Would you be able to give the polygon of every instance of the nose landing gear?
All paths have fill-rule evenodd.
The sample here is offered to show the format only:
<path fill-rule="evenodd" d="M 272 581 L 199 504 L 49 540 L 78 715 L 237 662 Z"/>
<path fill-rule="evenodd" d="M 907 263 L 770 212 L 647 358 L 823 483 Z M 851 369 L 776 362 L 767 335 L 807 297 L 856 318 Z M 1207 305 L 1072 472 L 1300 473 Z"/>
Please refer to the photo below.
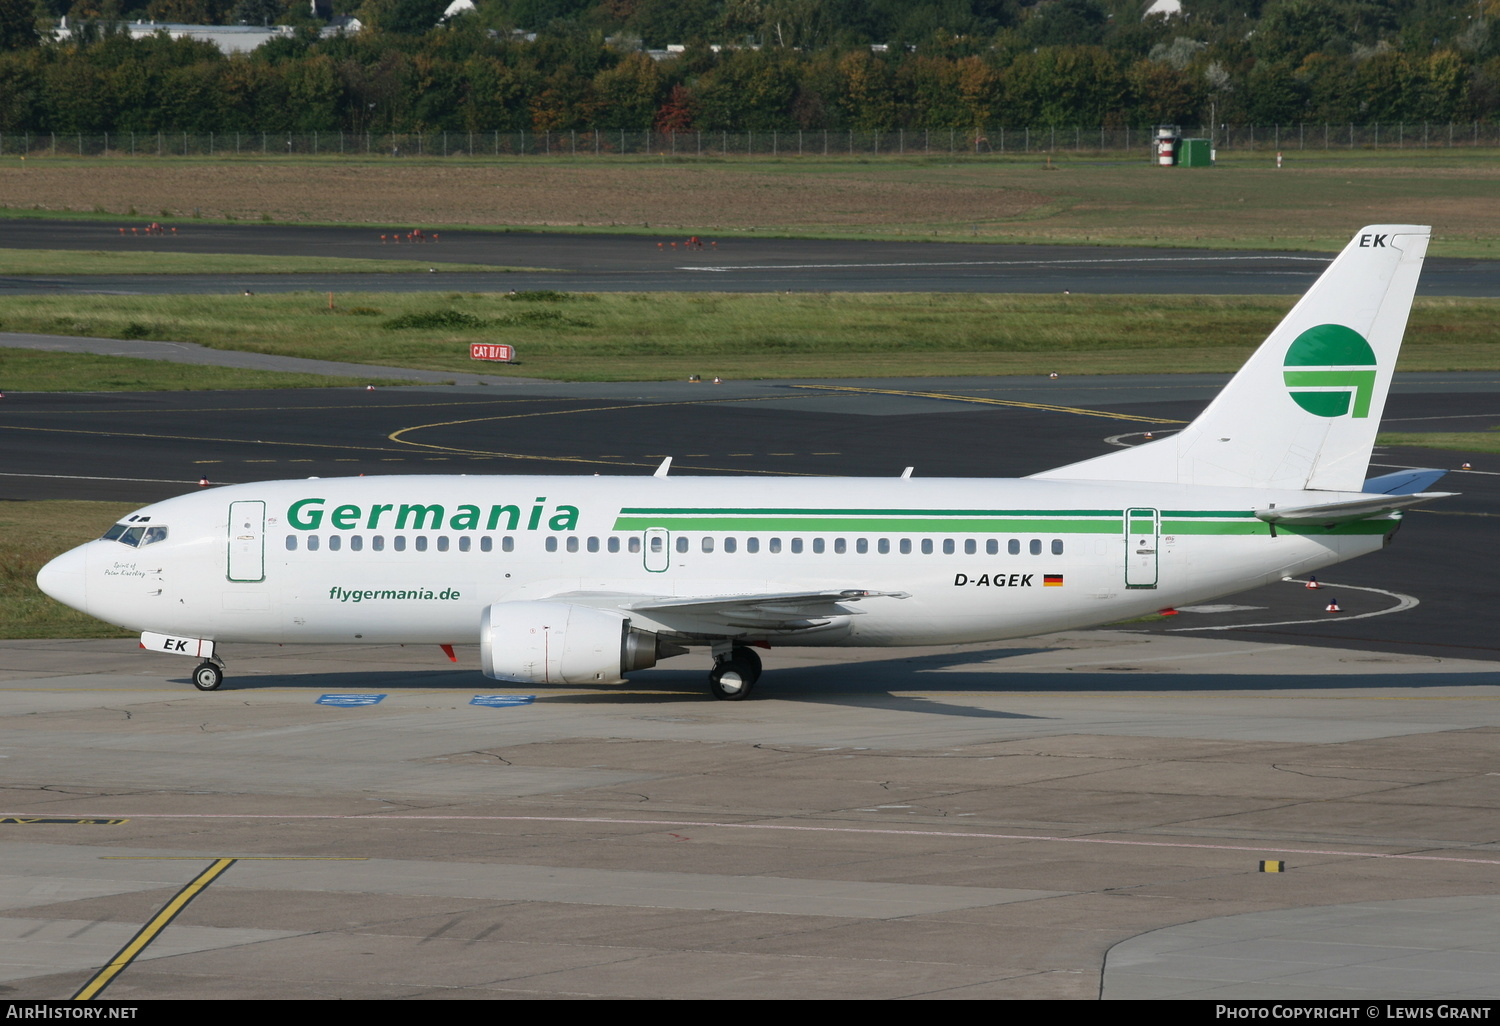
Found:
<path fill-rule="evenodd" d="M 192 675 L 192 681 L 196 689 L 200 691 L 210 691 L 217 690 L 222 684 L 224 679 L 223 664 L 217 661 L 205 661 L 196 667 Z"/>
<path fill-rule="evenodd" d="M 734 646 L 721 655 L 716 652 L 714 666 L 709 674 L 710 691 L 718 700 L 737 701 L 746 699 L 761 674 L 762 665 L 759 656 L 753 649 L 742 646 Z"/>

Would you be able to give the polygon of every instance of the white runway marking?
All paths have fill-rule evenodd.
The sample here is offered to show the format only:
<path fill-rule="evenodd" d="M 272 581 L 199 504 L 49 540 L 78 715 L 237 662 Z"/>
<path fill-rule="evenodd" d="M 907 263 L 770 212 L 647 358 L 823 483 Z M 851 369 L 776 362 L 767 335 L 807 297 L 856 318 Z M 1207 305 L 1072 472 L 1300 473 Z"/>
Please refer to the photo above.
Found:
<path fill-rule="evenodd" d="M 1031 267 L 1046 267 L 1115 264 L 1155 264 L 1178 263 L 1291 261 L 1329 263 L 1331 258 L 1296 256 L 1209 256 L 1205 257 L 1135 257 L 1043 260 L 939 261 L 926 262 L 844 263 L 714 266 L 680 266 L 677 270 L 719 273 L 738 271 L 808 269 L 845 269 L 923 267 L 1001 267 L 1008 266 Z"/>
<path fill-rule="evenodd" d="M 6 477 L 98 481 L 117 481 L 155 483 L 167 483 L 185 485 L 196 485 L 199 481 L 187 480 L 136 478 L 47 474 L 3 472 L 0 477 Z M 229 482 L 215 482 L 215 484 L 225 484 Z"/>
<path fill-rule="evenodd" d="M 1449 856 L 1290 848 L 1247 845 L 1231 845 L 1039 835 L 1020 835 L 956 831 L 744 823 L 591 817 L 392 814 L 374 813 L 352 814 L 124 813 L 112 812 L 107 814 L 88 814 L 85 818 L 340 820 L 367 820 L 586 823 L 619 826 L 672 826 L 676 827 L 933 837 L 966 840 L 1001 840 L 1091 844 L 1273 853 L 1500 865 L 1500 860 Z M 3 817 L 17 814 L 0 813 Z"/>
<path fill-rule="evenodd" d="M 1325 589 L 1338 588 L 1346 590 L 1355 590 L 1385 595 L 1397 600 L 1397 604 L 1389 608 L 1372 612 L 1341 616 L 1323 617 L 1266 623 L 1222 625 L 1170 629 L 1169 632 L 1217 631 L 1315 623 L 1319 624 L 1381 616 L 1409 609 L 1421 604 L 1417 598 L 1397 592 L 1372 587 L 1341 584 L 1326 582 L 1320 582 Z M 1306 583 L 1298 579 L 1287 577 L 1284 581 L 1296 583 Z"/>

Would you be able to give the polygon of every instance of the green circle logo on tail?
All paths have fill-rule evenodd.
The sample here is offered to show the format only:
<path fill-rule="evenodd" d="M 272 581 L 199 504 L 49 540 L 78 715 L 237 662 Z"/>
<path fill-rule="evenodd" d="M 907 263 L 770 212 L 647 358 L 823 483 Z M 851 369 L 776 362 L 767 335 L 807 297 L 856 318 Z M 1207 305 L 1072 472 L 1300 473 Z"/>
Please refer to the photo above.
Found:
<path fill-rule="evenodd" d="M 1333 418 L 1348 415 L 1356 419 L 1368 417 L 1376 378 L 1376 357 L 1368 342 L 1352 328 L 1335 324 L 1323 324 L 1308 329 L 1300 334 L 1288 348 L 1284 362 L 1284 380 L 1291 397 L 1303 410 L 1320 417 Z"/>

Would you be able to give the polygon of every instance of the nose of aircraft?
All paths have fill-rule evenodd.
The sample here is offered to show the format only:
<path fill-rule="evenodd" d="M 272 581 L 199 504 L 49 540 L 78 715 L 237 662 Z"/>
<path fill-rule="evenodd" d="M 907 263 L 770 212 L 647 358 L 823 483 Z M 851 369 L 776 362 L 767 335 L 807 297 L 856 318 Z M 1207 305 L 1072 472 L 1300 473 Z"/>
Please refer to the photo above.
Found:
<path fill-rule="evenodd" d="M 81 611 L 86 611 L 86 579 L 85 575 L 86 557 L 85 546 L 80 546 L 62 554 L 47 563 L 37 574 L 37 584 L 42 591 L 56 600 Z"/>

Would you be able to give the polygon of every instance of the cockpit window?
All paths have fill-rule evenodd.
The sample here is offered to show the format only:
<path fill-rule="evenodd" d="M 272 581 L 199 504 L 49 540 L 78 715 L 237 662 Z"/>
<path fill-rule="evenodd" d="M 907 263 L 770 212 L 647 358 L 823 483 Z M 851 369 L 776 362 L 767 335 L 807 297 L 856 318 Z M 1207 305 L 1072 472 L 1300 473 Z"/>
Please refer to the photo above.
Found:
<path fill-rule="evenodd" d="M 133 547 L 137 547 L 165 540 L 168 535 L 168 528 L 164 525 L 147 526 L 141 525 L 132 526 L 129 522 L 115 524 L 103 534 L 101 540 L 114 540 Z"/>

